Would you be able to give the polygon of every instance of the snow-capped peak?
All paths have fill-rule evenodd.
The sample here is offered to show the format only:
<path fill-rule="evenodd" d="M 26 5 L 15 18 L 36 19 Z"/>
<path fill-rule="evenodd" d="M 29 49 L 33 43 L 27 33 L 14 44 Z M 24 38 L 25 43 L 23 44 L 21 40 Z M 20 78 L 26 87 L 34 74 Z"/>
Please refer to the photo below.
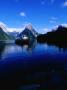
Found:
<path fill-rule="evenodd" d="M 29 29 L 30 30 L 34 29 L 33 28 L 32 24 L 30 23 L 28 24 L 27 24 L 25 28 Z"/>

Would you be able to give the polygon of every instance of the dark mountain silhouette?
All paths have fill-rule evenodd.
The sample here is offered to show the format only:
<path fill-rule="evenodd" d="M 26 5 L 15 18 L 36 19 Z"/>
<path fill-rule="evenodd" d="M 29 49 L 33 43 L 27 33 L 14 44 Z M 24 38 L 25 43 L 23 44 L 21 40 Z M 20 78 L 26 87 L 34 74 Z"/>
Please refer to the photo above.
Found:
<path fill-rule="evenodd" d="M 66 46 L 67 48 L 67 27 L 61 26 L 62 25 L 58 26 L 59 27 L 55 30 L 52 30 L 52 32 L 48 32 L 47 34 L 42 34 L 38 35 L 37 40 L 39 43 L 45 43 L 45 42 L 49 44 L 53 44 L 58 45 L 61 47 L 65 46 L 64 47 Z"/>

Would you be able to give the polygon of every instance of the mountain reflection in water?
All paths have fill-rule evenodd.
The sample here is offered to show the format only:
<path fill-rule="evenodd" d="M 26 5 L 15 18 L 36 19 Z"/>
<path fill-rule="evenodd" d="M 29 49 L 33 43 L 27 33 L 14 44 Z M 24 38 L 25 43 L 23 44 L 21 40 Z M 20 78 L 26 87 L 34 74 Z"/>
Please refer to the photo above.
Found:
<path fill-rule="evenodd" d="M 65 48 L 59 48 L 59 47 L 46 44 L 38 44 L 36 41 L 30 44 L 31 45 L 26 45 L 20 46 L 13 43 L 14 44 L 2 44 L 1 42 L 0 47 L 0 81 L 1 85 L 3 85 L 2 89 L 1 88 L 0 86 L 0 90 L 2 90 L 5 85 L 5 89 L 18 90 L 38 90 L 47 89 L 51 89 L 58 90 L 56 89 L 63 90 L 67 87 L 66 84 L 67 86 L 67 50 L 66 46 Z"/>

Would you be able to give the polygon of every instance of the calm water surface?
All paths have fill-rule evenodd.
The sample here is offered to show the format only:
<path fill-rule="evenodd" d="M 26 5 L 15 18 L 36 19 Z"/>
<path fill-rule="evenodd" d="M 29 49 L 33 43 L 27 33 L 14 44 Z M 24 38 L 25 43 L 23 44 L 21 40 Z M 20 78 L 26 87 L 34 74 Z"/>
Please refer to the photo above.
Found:
<path fill-rule="evenodd" d="M 38 44 L 35 42 L 29 45 L 20 46 L 15 44 L 0 44 L 0 81 L 3 86 L 2 89 L 3 89 L 4 85 L 6 89 L 17 90 L 33 90 L 52 89 L 65 90 L 65 88 L 67 88 L 67 58 L 67 48 L 60 48 L 55 46 L 47 45 L 46 43 L 44 44 Z"/>

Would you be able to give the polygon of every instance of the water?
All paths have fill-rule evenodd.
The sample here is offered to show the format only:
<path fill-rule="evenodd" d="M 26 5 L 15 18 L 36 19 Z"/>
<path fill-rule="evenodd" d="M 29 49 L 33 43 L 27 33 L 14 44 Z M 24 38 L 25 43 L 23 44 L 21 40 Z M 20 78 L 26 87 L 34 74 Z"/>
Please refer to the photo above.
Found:
<path fill-rule="evenodd" d="M 41 44 L 36 43 L 38 42 L 33 42 L 32 44 L 28 45 L 20 46 L 13 43 L 6 43 L 8 44 L 3 43 L 3 45 L 1 42 L 0 47 L 0 80 L 1 86 L 2 86 L 4 87 L 0 87 L 0 89 L 4 90 L 3 89 L 5 86 L 5 89 L 18 90 L 46 90 L 44 89 L 48 90 L 46 89 L 64 90 L 64 88 L 67 88 L 67 58 L 67 50 L 66 46 L 65 48 L 60 48 L 59 46 L 55 46 L 54 44 L 54 46 L 46 44 L 47 43 Z"/>

